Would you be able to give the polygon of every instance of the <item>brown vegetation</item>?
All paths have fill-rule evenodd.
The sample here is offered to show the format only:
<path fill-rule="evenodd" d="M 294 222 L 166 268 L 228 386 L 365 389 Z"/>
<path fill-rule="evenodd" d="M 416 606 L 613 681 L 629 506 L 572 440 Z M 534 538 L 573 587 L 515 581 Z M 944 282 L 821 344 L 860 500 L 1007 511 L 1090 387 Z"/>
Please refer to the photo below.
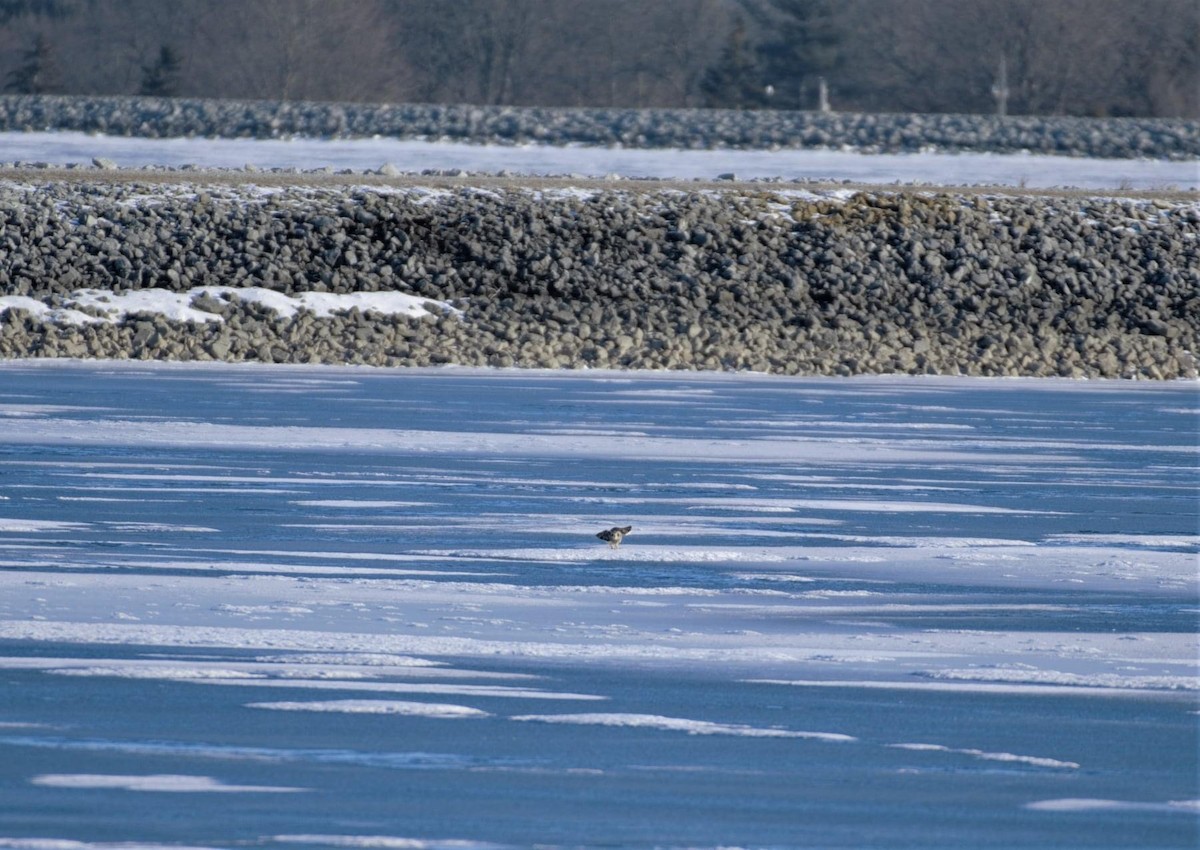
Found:
<path fill-rule="evenodd" d="M 190 0 L 186 3 L 131 0 L 0 0 L 0 70 L 10 91 L 23 91 L 34 81 L 41 90 L 83 94 L 158 94 L 246 99 L 499 104 L 560 106 L 817 108 L 818 80 L 825 78 L 834 110 L 995 113 L 1000 63 L 1006 64 L 1008 114 L 1200 116 L 1200 6 L 1192 0 L 790 0 L 406 0 Z M 43 56 L 54 57 L 53 74 L 37 73 Z"/>

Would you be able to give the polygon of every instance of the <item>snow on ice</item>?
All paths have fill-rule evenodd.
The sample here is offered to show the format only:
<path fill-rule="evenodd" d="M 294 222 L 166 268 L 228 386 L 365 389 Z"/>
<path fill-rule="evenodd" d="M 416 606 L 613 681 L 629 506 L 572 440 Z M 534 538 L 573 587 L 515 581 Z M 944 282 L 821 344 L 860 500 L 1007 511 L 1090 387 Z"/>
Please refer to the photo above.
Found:
<path fill-rule="evenodd" d="M 1002 837 L 1006 846 L 1187 847 L 1197 839 L 1197 396 L 1195 384 L 936 379 L 798 380 L 735 375 L 441 371 L 47 362 L 0 364 L 0 794 L 0 848 L 256 846 L 475 848 L 534 845 L 972 846 Z M 108 157 L 123 166 L 160 165 L 437 169 L 711 179 L 724 171 L 752 177 L 1137 189 L 1195 186 L 1197 164 L 977 155 L 864 156 L 843 151 L 636 151 L 392 142 L 137 140 L 75 134 L 0 134 L 7 159 L 68 163 Z M 114 321 L 134 311 L 216 322 L 188 293 L 78 291 L 54 316 L 59 322 Z M 299 296 L 239 289 L 282 315 L 350 309 L 417 315 L 447 306 L 391 295 Z M 592 543 L 597 529 L 632 522 L 638 533 L 615 552 Z M 52 308 L 8 295 L 0 307 Z"/>
<path fill-rule="evenodd" d="M 490 173 L 643 177 L 711 180 L 724 173 L 735 173 L 740 179 L 765 178 L 851 181 L 869 183 L 915 182 L 942 185 L 996 185 L 1041 188 L 1061 186 L 1112 190 L 1195 189 L 1200 181 L 1196 161 L 1108 160 L 1026 154 L 1018 155 L 967 153 L 866 154 L 841 150 L 655 150 L 543 145 L 495 146 L 377 138 L 352 140 L 148 139 L 102 136 L 74 132 L 52 133 L 0 132 L 0 147 L 7 161 L 45 162 L 57 164 L 88 163 L 100 156 L 125 167 L 191 165 L 208 168 L 274 168 L 375 170 L 388 163 L 407 173 L 440 168 Z"/>
<path fill-rule="evenodd" d="M 150 823 L 152 831 L 112 830 L 130 842 L 170 834 L 173 846 L 242 843 L 371 846 L 372 835 L 524 847 L 548 836 L 566 844 L 836 844 L 853 831 L 853 844 L 971 845 L 990 818 L 1008 823 L 1013 846 L 1052 846 L 1064 832 L 1090 846 L 1186 847 L 1194 827 L 1197 666 L 1195 384 L 927 378 L 791 379 L 760 376 L 43 362 L 0 364 L 0 782 L 24 819 L 0 819 L 0 847 L 26 841 L 86 842 L 107 823 Z M 595 544 L 594 531 L 620 522 L 638 529 L 618 551 Z M 548 802 L 539 818 L 509 818 L 532 795 Z M 365 826 L 327 831 L 353 810 Z M 88 827 L 66 834 L 60 811 Z M 631 796 L 645 798 L 645 817 L 627 807 Z M 221 819 L 199 800 L 221 798 Z"/>

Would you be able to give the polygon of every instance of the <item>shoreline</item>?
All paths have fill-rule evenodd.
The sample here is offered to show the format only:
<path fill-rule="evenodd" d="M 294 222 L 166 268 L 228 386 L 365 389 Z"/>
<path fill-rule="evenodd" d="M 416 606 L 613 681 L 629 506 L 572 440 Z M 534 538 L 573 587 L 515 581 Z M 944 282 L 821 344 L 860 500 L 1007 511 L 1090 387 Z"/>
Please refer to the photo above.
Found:
<path fill-rule="evenodd" d="M 303 174 L 268 187 L 255 174 L 227 174 L 229 182 L 198 183 L 187 171 L 141 181 L 119 171 L 68 169 L 66 178 L 15 182 L 0 173 L 0 214 L 7 222 L 6 295 L 33 299 L 50 311 L 70 309 L 83 289 L 118 294 L 139 289 L 189 294 L 205 322 L 180 321 L 152 311 L 105 315 L 92 304 L 93 320 L 58 322 L 9 304 L 0 323 L 0 357 L 68 357 L 522 367 L 749 371 L 797 375 L 910 374 L 1194 378 L 1200 323 L 1200 207 L 1193 199 L 1107 197 L 1101 193 L 1023 193 L 915 188 L 858 191 L 841 184 L 677 183 L 462 177 L 387 176 L 385 185 L 363 185 L 360 175 L 333 175 L 331 185 L 310 185 Z M 355 308 L 322 316 L 304 308 L 285 316 L 264 305 L 256 293 L 400 293 L 453 308 L 413 317 Z"/>

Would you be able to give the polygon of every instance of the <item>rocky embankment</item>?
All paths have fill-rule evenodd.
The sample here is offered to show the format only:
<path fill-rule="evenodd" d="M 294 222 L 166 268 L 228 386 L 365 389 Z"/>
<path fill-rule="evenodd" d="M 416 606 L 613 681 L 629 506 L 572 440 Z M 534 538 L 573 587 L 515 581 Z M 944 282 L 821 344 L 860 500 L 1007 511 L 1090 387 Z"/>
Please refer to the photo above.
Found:
<path fill-rule="evenodd" d="M 70 307 L 78 289 L 191 291 L 194 306 L 220 320 L 190 323 L 151 313 L 73 322 L 10 306 L 0 320 L 0 357 L 37 356 L 423 365 L 448 363 L 497 366 L 755 370 L 787 374 L 919 373 L 1173 378 L 1193 375 L 1200 322 L 1200 205 L 1193 201 L 916 193 L 901 191 L 818 193 L 772 185 L 737 184 L 700 190 L 627 183 L 585 189 L 518 186 L 284 186 L 269 189 L 221 184 L 150 184 L 92 181 L 0 182 L 0 296 L 26 296 L 52 308 Z M 455 306 L 418 319 L 356 310 L 324 318 L 305 310 L 287 318 L 236 294 L 192 291 L 214 286 L 261 287 L 283 293 L 400 291 Z"/>
<path fill-rule="evenodd" d="M 1018 152 L 1111 158 L 1200 159 L 1200 122 L 1179 119 L 1095 118 L 921 114 L 882 114 L 676 109 L 593 109 L 414 104 L 372 104 L 251 101 L 162 98 L 0 95 L 0 131 L 58 130 L 140 137 L 311 138 L 387 137 L 441 139 L 497 144 L 534 143 L 555 145 L 576 144 L 646 148 L 853 148 L 871 152 L 910 152 L 929 149 L 1007 153 Z"/>

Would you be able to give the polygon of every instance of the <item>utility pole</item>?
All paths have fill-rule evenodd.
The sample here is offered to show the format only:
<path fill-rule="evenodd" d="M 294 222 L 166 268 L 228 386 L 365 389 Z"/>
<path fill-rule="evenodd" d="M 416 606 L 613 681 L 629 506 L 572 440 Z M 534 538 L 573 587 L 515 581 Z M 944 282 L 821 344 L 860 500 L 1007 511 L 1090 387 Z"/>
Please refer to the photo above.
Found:
<path fill-rule="evenodd" d="M 996 115 L 1004 118 L 1007 114 L 1007 104 L 1009 93 L 1007 74 L 1007 63 L 1005 55 L 1001 55 L 999 64 L 998 75 L 996 81 L 993 85 L 991 91 L 996 100 Z"/>

